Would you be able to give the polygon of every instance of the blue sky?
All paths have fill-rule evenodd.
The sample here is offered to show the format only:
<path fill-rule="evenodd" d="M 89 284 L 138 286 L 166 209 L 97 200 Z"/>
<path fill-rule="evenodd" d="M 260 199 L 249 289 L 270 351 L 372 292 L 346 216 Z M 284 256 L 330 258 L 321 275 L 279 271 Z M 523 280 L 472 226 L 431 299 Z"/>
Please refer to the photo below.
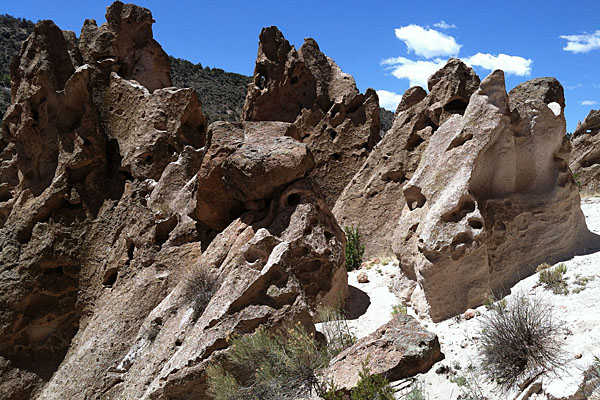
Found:
<path fill-rule="evenodd" d="M 361 90 L 371 87 L 378 91 L 383 105 L 391 110 L 410 84 L 424 82 L 426 76 L 450 56 L 457 56 L 471 63 L 482 79 L 497 67 L 505 69 L 508 90 L 526 80 L 543 76 L 556 76 L 564 86 L 567 105 L 565 112 L 569 132 L 594 108 L 600 108 L 600 1 L 473 1 L 469 2 L 361 1 L 349 0 L 344 2 L 324 1 L 190 1 L 140 0 L 135 3 L 151 9 L 156 22 L 154 28 L 155 37 L 167 53 L 209 66 L 249 75 L 253 72 L 260 29 L 264 26 L 277 25 L 291 43 L 299 47 L 306 36 L 315 38 L 324 53 L 333 58 L 344 71 L 352 74 Z M 63 29 L 73 30 L 78 34 L 85 18 L 94 18 L 101 24 L 110 1 L 84 0 L 1 0 L 0 12 L 33 20 L 52 19 Z"/>

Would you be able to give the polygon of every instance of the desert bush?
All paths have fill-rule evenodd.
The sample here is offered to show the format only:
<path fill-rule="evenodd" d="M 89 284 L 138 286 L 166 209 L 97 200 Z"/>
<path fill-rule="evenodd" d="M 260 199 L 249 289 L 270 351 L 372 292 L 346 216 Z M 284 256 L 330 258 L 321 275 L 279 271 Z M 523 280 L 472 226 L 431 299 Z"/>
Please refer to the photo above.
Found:
<path fill-rule="evenodd" d="M 359 374 L 360 378 L 358 382 L 351 392 L 351 400 L 394 400 L 394 391 L 387 379 L 381 375 L 376 374 L 371 375 L 367 360 L 361 364 L 363 365 Z"/>
<path fill-rule="evenodd" d="M 491 379 L 496 381 L 503 389 L 508 390 L 516 384 L 533 377 L 540 373 L 557 371 L 565 364 L 558 338 L 560 334 L 560 325 L 553 319 L 551 306 L 538 297 L 529 298 L 524 294 L 517 294 L 502 307 L 494 307 L 482 318 L 480 334 L 479 351 L 482 366 L 485 372 Z"/>
<path fill-rule="evenodd" d="M 317 311 L 317 321 L 323 324 L 321 330 L 325 337 L 327 342 L 326 350 L 329 358 L 333 358 L 343 350 L 353 345 L 356 341 L 356 337 L 351 331 L 346 319 L 345 313 L 341 307 L 320 307 Z"/>
<path fill-rule="evenodd" d="M 209 302 L 218 288 L 217 282 L 217 278 L 211 274 L 207 267 L 197 264 L 193 264 L 185 268 L 183 275 L 184 286 L 183 290 L 184 296 L 188 302 L 190 302 L 194 311 L 193 319 L 195 319 L 201 315 L 207 306 Z"/>
<path fill-rule="evenodd" d="M 347 241 L 345 250 L 346 262 L 347 271 L 351 271 L 359 267 L 360 267 L 365 248 L 361 242 L 361 238 L 357 227 L 351 227 L 345 227 L 344 230 L 346 237 Z"/>
<path fill-rule="evenodd" d="M 392 316 L 394 316 L 400 314 L 407 314 L 407 307 L 405 304 L 401 303 L 399 304 L 397 304 L 392 307 L 392 313 L 391 311 Z"/>
<path fill-rule="evenodd" d="M 563 275 L 567 272 L 567 268 L 563 263 L 553 268 L 549 268 L 541 270 L 539 276 L 539 284 L 543 285 L 547 290 L 551 290 L 555 294 L 568 294 L 568 291 L 566 279 Z"/>
<path fill-rule="evenodd" d="M 233 339 L 224 363 L 211 365 L 207 371 L 209 393 L 217 400 L 257 399 L 266 400 L 283 400 L 309 396 L 315 393 L 321 395 L 328 391 L 315 372 L 329 363 L 328 355 L 318 345 L 314 337 L 301 326 L 297 326 L 286 331 L 275 334 L 267 332 L 265 328 L 259 328 L 252 334 Z M 228 371 L 235 371 L 235 376 L 223 368 L 226 364 Z M 228 389 L 224 391 L 224 385 L 228 385 Z"/>
<path fill-rule="evenodd" d="M 585 377 L 584 382 L 582 393 L 586 399 L 600 399 L 600 356 L 594 356 L 594 361 L 585 372 L 584 377 Z"/>

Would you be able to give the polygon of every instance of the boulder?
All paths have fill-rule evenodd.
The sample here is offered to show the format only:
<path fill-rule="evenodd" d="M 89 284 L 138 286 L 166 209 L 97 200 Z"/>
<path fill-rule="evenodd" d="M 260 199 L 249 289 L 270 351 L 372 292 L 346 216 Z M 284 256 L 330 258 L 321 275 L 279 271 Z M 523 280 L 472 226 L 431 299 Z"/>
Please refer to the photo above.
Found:
<path fill-rule="evenodd" d="M 249 86 L 242 114 L 242 121 L 280 121 L 294 123 L 295 130 L 288 133 L 306 144 L 313 154 L 315 167 L 310 174 L 323 190 L 328 203 L 331 208 L 337 198 L 379 139 L 379 114 L 378 99 L 374 90 L 368 89 L 363 95 L 359 92 L 352 77 L 342 71 L 333 60 L 322 53 L 314 39 L 306 38 L 300 49 L 296 51 L 277 28 L 273 26 L 262 30 L 259 36 L 259 46 L 253 80 Z"/>
<path fill-rule="evenodd" d="M 591 110 L 587 117 L 577 125 L 577 127 L 573 133 L 571 142 L 572 148 L 572 153 L 570 167 L 582 191 L 592 194 L 600 192 L 600 136 L 597 135 L 600 130 L 600 110 Z"/>
<path fill-rule="evenodd" d="M 210 144 L 206 150 L 206 154 L 197 175 L 197 202 L 195 216 L 198 221 L 216 231 L 221 231 L 234 219 L 241 215 L 246 209 L 266 208 L 268 200 L 294 181 L 307 175 L 313 166 L 313 158 L 307 146 L 286 135 L 291 128 L 289 123 L 277 122 L 254 122 L 232 123 L 218 122 L 211 125 L 208 134 Z"/>
<path fill-rule="evenodd" d="M 559 97 L 546 97 L 541 90 L 539 98 L 512 98 L 512 110 L 505 89 L 503 72 L 498 70 L 488 76 L 472 96 L 463 115 L 454 115 L 447 119 L 430 139 L 417 169 L 410 180 L 404 184 L 403 191 L 406 202 L 393 237 L 393 249 L 404 273 L 419 283 L 412 296 L 412 302 L 420 312 L 428 313 L 435 322 L 480 305 L 491 293 L 498 297 L 519 280 L 535 272 L 535 267 L 543 262 L 552 263 L 586 250 L 595 239 L 587 229 L 580 206 L 579 192 L 568 166 L 569 148 L 565 135 L 565 120 Z M 512 93 L 520 93 L 519 87 Z"/>
<path fill-rule="evenodd" d="M 358 382 L 360 378 L 359 374 L 365 362 L 371 373 L 382 375 L 391 381 L 407 378 L 417 374 L 426 372 L 437 362 L 442 360 L 444 356 L 441 352 L 437 336 L 423 328 L 413 317 L 405 314 L 397 314 L 391 321 L 384 325 L 368 336 L 361 339 L 334 358 L 325 372 L 330 378 L 339 390 L 350 391 Z"/>
<path fill-rule="evenodd" d="M 442 123 L 454 115 L 462 115 L 471 95 L 479 85 L 479 79 L 473 70 L 458 59 L 450 59 L 445 66 L 430 77 L 428 84 L 430 93 L 419 87 L 410 88 L 405 92 L 399 105 L 391 128 L 373 150 L 339 197 L 333 209 L 334 214 L 342 226 L 357 226 L 365 246 L 365 257 L 387 256 L 391 253 L 392 236 L 405 202 L 402 192 L 402 187 L 412 176 L 431 137 Z"/>

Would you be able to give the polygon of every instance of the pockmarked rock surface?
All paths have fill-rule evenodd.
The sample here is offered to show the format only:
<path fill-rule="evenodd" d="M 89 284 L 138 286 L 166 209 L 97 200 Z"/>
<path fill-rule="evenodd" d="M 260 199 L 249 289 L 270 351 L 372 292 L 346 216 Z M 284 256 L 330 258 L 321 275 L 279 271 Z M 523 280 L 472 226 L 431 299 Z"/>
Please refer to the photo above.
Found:
<path fill-rule="evenodd" d="M 570 167 L 576 177 L 581 188 L 584 192 L 597 193 L 600 189 L 600 136 L 597 135 L 600 131 L 600 110 L 591 110 L 587 117 L 583 121 L 579 123 L 572 136 L 572 155 Z"/>
<path fill-rule="evenodd" d="M 412 87 L 405 92 L 399 105 L 391 128 L 373 150 L 339 197 L 333 209 L 334 214 L 342 226 L 358 226 L 365 245 L 365 257 L 384 256 L 391 254 L 392 236 L 405 202 L 402 190 L 403 185 L 412 177 L 419 164 L 422 155 L 431 137 L 443 123 L 453 115 L 462 115 L 473 92 L 478 88 L 480 80 L 473 70 L 458 59 L 450 59 L 445 65 L 428 79 L 429 95 L 420 87 Z"/>
<path fill-rule="evenodd" d="M 503 71 L 493 71 L 471 97 L 463 115 L 455 115 L 446 120 L 431 138 L 414 175 L 402 188 L 406 202 L 394 234 L 393 249 L 405 274 L 419 283 L 410 300 L 420 313 L 428 313 L 435 322 L 479 305 L 491 294 L 499 295 L 517 281 L 532 274 L 539 263 L 556 261 L 597 246 L 597 239 L 587 229 L 580 206 L 579 192 L 568 166 L 570 151 L 569 141 L 565 136 L 565 123 L 558 81 L 548 85 L 533 98 L 518 95 L 529 91 L 530 85 L 526 83 L 513 89 L 510 101 L 505 89 Z"/>
<path fill-rule="evenodd" d="M 423 328 L 412 316 L 400 313 L 387 323 L 368 336 L 361 339 L 356 343 L 342 352 L 333 359 L 326 373 L 333 381 L 337 388 L 341 390 L 349 390 L 355 386 L 360 378 L 359 373 L 362 369 L 363 363 L 367 364 L 372 374 L 380 374 L 392 381 L 412 376 L 428 371 L 432 365 L 444 358 L 440 350 L 440 346 L 437 336 Z"/>
<path fill-rule="evenodd" d="M 334 304 L 347 295 L 347 276 L 344 264 L 345 236 L 327 206 L 322 191 L 309 175 L 315 161 L 308 147 L 288 134 L 291 124 L 279 122 L 249 122 L 241 124 L 217 124 L 208 129 L 194 90 L 170 88 L 169 71 L 161 48 L 152 38 L 150 11 L 118 2 L 107 8 L 107 23 L 99 27 L 87 20 L 79 40 L 50 21 L 40 21 L 11 67 L 13 101 L 0 127 L 0 399 L 205 398 L 205 365 L 226 353 L 229 335 L 249 333 L 262 324 L 274 329 L 299 322 L 312 331 L 312 314 L 317 304 Z M 209 189 L 226 199 L 203 196 Z"/>
<path fill-rule="evenodd" d="M 316 42 L 310 38 L 306 39 L 300 49 L 296 50 L 275 26 L 262 29 L 259 38 L 259 46 L 253 80 L 249 87 L 242 114 L 242 121 L 280 121 L 294 123 L 295 130 L 289 134 L 306 144 L 314 156 L 315 166 L 310 175 L 321 186 L 328 204 L 331 208 L 339 195 L 366 158 L 379 139 L 380 127 L 378 97 L 374 90 L 368 89 L 363 95 L 359 92 L 352 76 L 343 72 L 335 62 L 321 52 Z"/>

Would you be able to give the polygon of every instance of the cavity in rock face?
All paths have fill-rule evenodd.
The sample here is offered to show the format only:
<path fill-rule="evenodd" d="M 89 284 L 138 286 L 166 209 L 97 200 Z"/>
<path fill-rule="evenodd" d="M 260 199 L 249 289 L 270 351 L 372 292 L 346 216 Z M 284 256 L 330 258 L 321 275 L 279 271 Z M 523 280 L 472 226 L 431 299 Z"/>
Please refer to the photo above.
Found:
<path fill-rule="evenodd" d="M 394 234 L 393 247 L 404 272 L 419 283 L 412 299 L 422 312 L 428 311 L 435 322 L 481 304 L 490 293 L 500 294 L 520 279 L 532 274 L 539 263 L 555 261 L 585 250 L 592 239 L 581 212 L 579 194 L 568 166 L 569 147 L 564 135 L 565 123 L 562 111 L 557 114 L 549 107 L 554 103 L 560 104 L 561 85 L 556 82 L 546 86 L 557 90 L 542 90 L 533 98 L 518 95 L 530 86 L 526 83 L 511 92 L 511 109 L 505 89 L 503 71 L 495 71 L 485 79 L 471 98 L 464 114 L 451 116 L 431 138 L 415 173 L 403 188 L 407 202 Z"/>
<path fill-rule="evenodd" d="M 363 94 L 359 93 L 353 78 L 341 70 L 332 59 L 323 54 L 313 39 L 307 39 L 298 51 L 290 45 L 277 28 L 273 26 L 261 30 L 253 81 L 250 85 L 242 113 L 242 119 L 248 121 L 281 121 L 293 123 L 295 129 L 288 134 L 308 145 L 314 157 L 315 167 L 310 174 L 323 190 L 329 206 L 333 207 L 337 198 L 379 139 L 379 116 L 378 99 L 375 91 L 369 89 Z"/>
<path fill-rule="evenodd" d="M 333 209 L 334 214 L 342 226 L 358 226 L 365 245 L 365 257 L 379 256 L 391 253 L 392 235 L 405 203 L 402 187 L 412 176 L 418 165 L 431 137 L 444 122 L 454 115 L 463 115 L 472 93 L 479 87 L 479 78 L 472 69 L 457 59 L 450 59 L 445 66 L 430 77 L 428 82 L 429 94 L 421 87 L 413 87 L 406 91 L 399 105 L 391 128 L 373 150 L 339 197 Z M 468 140 L 466 136 L 452 144 L 456 146 Z M 411 197 L 409 204 L 417 201 Z"/>
<path fill-rule="evenodd" d="M 570 167 L 576 177 L 576 179 L 582 190 L 589 193 L 597 193 L 600 189 L 600 136 L 597 135 L 600 130 L 600 110 L 591 110 L 587 117 L 583 121 L 579 123 L 573 134 L 571 143 L 573 149 Z"/>

